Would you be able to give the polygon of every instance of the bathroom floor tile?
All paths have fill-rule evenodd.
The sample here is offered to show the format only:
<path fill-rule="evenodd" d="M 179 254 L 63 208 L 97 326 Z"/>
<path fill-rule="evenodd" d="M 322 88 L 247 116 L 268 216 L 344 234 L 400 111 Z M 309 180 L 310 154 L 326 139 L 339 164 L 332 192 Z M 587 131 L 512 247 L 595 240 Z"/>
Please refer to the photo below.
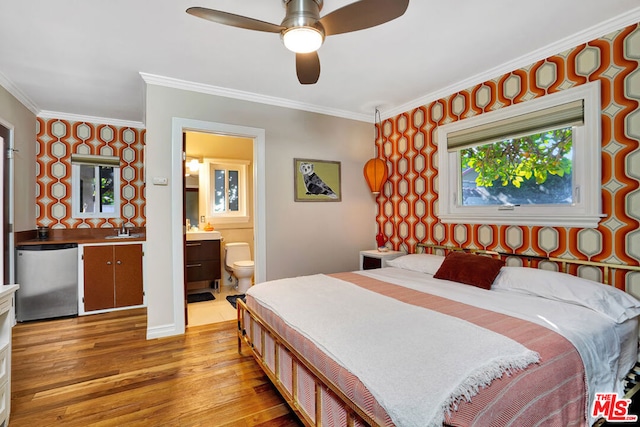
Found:
<path fill-rule="evenodd" d="M 223 286 L 220 293 L 214 292 L 215 300 L 188 304 L 187 308 L 188 312 L 188 323 L 187 327 L 233 320 L 237 318 L 237 312 L 229 303 L 226 299 L 226 295 L 234 295 L 239 292 L 233 287 Z"/>

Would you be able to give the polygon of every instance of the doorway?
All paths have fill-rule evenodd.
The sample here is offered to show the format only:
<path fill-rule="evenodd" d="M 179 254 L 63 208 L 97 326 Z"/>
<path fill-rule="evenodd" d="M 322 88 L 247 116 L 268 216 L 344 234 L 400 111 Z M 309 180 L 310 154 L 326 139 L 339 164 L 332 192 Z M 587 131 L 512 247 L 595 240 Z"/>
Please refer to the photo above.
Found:
<path fill-rule="evenodd" d="M 174 315 L 176 329 L 184 331 L 185 326 L 184 255 L 184 247 L 185 235 L 183 219 L 184 215 L 184 203 L 179 195 L 184 193 L 183 178 L 184 174 L 183 147 L 183 133 L 188 132 L 197 132 L 245 138 L 253 140 L 253 163 L 248 173 L 248 177 L 252 180 L 254 190 L 253 195 L 254 214 L 252 219 L 254 234 L 254 260 L 255 264 L 254 279 L 256 283 L 264 281 L 266 277 L 266 222 L 265 207 L 266 203 L 265 192 L 265 129 L 256 128 L 181 118 L 173 118 L 172 125 L 172 184 L 171 193 L 177 196 L 173 199 L 182 201 L 172 205 L 172 229 L 171 227 L 173 262 L 173 303 Z"/>
<path fill-rule="evenodd" d="M 236 310 L 229 301 L 241 293 L 237 288 L 237 280 L 231 278 L 224 265 L 225 244 L 243 242 L 248 244 L 250 252 L 254 253 L 253 196 L 254 188 L 248 172 L 254 163 L 253 154 L 254 138 L 189 131 L 184 136 L 185 145 L 184 202 L 184 224 L 187 231 L 185 258 L 187 305 L 187 326 L 194 326 L 236 319 Z M 194 233 L 189 230 L 201 232 L 215 228 L 213 236 L 220 238 L 213 241 L 194 240 Z M 246 260 L 253 260 L 252 256 Z"/>
<path fill-rule="evenodd" d="M 12 129 L 4 125 L 0 120 L 0 145 L 2 149 L 2 163 L 0 166 L 0 171 L 2 186 L 2 230 L 3 254 L 0 266 L 2 272 L 3 284 L 10 284 L 15 282 L 15 271 L 14 264 L 15 260 L 14 243 L 13 217 L 14 213 L 13 198 L 13 157 L 14 153 L 12 139 Z"/>

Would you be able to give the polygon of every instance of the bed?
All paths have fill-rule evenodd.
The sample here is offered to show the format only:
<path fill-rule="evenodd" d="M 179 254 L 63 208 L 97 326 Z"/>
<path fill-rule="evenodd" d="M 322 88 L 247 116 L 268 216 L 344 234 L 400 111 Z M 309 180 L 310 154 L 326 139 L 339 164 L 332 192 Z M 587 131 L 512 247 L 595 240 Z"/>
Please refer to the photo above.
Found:
<path fill-rule="evenodd" d="M 622 291 L 574 275 L 597 276 L 604 284 L 640 272 L 640 267 L 473 250 L 419 244 L 415 254 L 399 257 L 386 268 L 326 275 L 316 275 L 270 281 L 252 287 L 246 294 L 246 303 L 238 300 L 238 348 L 246 346 L 305 426 L 403 426 L 540 425 L 579 426 L 599 423 L 591 408 L 597 393 L 616 393 L 621 396 L 630 388 L 627 376 L 637 362 L 639 301 Z"/>

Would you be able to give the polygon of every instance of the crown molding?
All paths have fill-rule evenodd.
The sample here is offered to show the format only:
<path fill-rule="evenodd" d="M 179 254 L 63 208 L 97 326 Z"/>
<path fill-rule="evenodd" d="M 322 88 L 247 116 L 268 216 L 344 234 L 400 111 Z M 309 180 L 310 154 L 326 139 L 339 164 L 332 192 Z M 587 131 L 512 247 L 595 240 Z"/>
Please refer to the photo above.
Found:
<path fill-rule="evenodd" d="M 143 122 L 131 121 L 116 119 L 67 113 L 53 111 L 43 110 L 36 115 L 41 118 L 52 119 L 59 119 L 77 122 L 84 122 L 96 124 L 104 124 L 119 127 L 140 128 L 144 129 L 145 125 Z"/>
<path fill-rule="evenodd" d="M 35 115 L 37 115 L 39 111 L 38 107 L 35 104 L 30 98 L 19 89 L 0 71 L 0 85 L 4 88 L 21 103 Z"/>
<path fill-rule="evenodd" d="M 141 122 L 127 121 L 123 120 L 81 115 L 44 110 L 40 110 L 33 101 L 12 83 L 4 74 L 0 72 L 0 86 L 4 87 L 7 91 L 29 110 L 38 117 L 52 119 L 60 119 L 78 122 L 85 122 L 103 124 L 121 127 L 143 128 L 146 126 Z"/>
<path fill-rule="evenodd" d="M 322 114 L 366 122 L 372 122 L 371 117 L 364 114 L 318 106 L 282 98 L 275 97 L 249 92 L 188 81 L 141 72 L 140 75 L 145 82 L 149 84 L 213 95 L 275 106 Z"/>
<path fill-rule="evenodd" d="M 515 59 L 473 76 L 386 111 L 382 118 L 387 119 L 428 104 L 432 102 L 510 72 L 530 65 L 536 62 L 606 35 L 614 31 L 622 29 L 630 25 L 640 22 L 640 7 L 639 7 L 601 23 Z"/>

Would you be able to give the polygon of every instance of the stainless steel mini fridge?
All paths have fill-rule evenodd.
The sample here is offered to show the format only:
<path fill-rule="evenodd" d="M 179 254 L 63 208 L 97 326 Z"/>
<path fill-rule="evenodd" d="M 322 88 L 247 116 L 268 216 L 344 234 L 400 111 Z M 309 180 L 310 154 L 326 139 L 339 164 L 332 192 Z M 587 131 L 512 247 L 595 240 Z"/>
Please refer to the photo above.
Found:
<path fill-rule="evenodd" d="M 17 246 L 17 261 L 16 282 L 21 286 L 16 293 L 16 318 L 18 322 L 77 315 L 78 311 L 78 251 L 77 244 L 38 244 Z"/>

